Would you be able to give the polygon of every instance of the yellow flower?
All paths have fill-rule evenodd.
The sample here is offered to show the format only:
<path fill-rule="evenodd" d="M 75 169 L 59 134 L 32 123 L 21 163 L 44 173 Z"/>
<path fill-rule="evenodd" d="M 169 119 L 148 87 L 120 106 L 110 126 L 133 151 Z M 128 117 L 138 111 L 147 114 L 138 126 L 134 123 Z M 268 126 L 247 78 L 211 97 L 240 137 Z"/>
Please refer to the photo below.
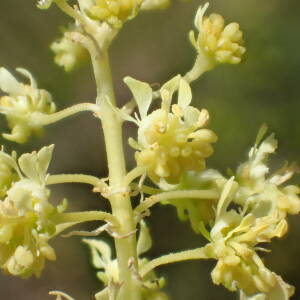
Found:
<path fill-rule="evenodd" d="M 106 22 L 117 27 L 121 27 L 122 23 L 134 17 L 135 16 L 143 1 L 144 0 L 95 0 L 93 5 L 89 9 L 87 12 L 90 17 L 101 21 Z"/>
<path fill-rule="evenodd" d="M 200 55 L 211 61 L 211 64 L 222 63 L 236 64 L 241 63 L 242 57 L 246 50 L 243 44 L 242 34 L 238 23 L 231 23 L 225 26 L 224 18 L 218 14 L 212 14 L 208 17 L 203 17 L 208 7 L 208 2 L 203 7 L 199 7 L 195 20 L 195 25 L 199 32 L 197 39 L 193 31 L 190 32 L 190 40 Z"/>
<path fill-rule="evenodd" d="M 0 68 L 0 89 L 9 95 L 0 97 L 0 112 L 6 116 L 9 126 L 12 130 L 10 134 L 3 134 L 3 137 L 9 140 L 21 143 L 25 142 L 32 132 L 38 134 L 42 132 L 42 127 L 39 122 L 35 122 L 34 113 L 50 114 L 55 112 L 55 105 L 50 94 L 45 90 L 37 88 L 37 83 L 29 72 L 24 69 L 18 69 L 16 70 L 30 80 L 30 85 L 18 82 L 13 75 L 4 68 Z"/>
<path fill-rule="evenodd" d="M 209 115 L 207 110 L 203 109 L 201 111 L 189 105 L 192 99 L 192 93 L 189 85 L 181 76 L 177 76 L 162 86 L 160 92 L 162 100 L 161 108 L 156 110 L 149 114 L 147 112 L 152 100 L 152 89 L 146 84 L 130 78 L 126 78 L 125 81 L 132 91 L 139 108 L 141 119 L 137 122 L 139 127 L 138 132 L 138 139 L 134 146 L 138 149 L 135 155 L 138 166 L 146 168 L 148 176 L 156 183 L 164 181 L 170 184 L 175 184 L 179 183 L 181 176 L 187 171 L 202 171 L 205 167 L 205 158 L 209 157 L 213 152 L 212 143 L 216 142 L 217 138 L 214 132 L 209 129 L 204 128 L 209 120 Z M 177 104 L 171 105 L 173 94 L 178 88 L 178 99 Z"/>

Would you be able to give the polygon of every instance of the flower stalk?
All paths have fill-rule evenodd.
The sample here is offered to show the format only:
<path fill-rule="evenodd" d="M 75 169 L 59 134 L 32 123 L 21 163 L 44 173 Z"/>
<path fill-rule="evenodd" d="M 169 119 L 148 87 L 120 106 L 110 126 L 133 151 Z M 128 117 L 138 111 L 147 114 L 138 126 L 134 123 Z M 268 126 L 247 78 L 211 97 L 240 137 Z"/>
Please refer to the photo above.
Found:
<path fill-rule="evenodd" d="M 120 234 L 125 235 L 135 231 L 135 227 L 134 216 L 129 195 L 129 185 L 125 183 L 126 170 L 122 136 L 122 121 L 111 106 L 115 104 L 115 101 L 108 55 L 107 53 L 103 53 L 98 56 L 93 56 L 93 65 L 96 79 L 100 84 L 98 91 L 97 102 L 102 112 L 101 117 L 102 126 L 104 134 L 108 164 L 109 176 L 109 183 L 110 189 L 114 191 L 113 195 L 109 199 L 112 209 L 112 213 L 117 219 L 120 225 Z M 119 267 L 120 277 L 122 284 L 120 295 L 121 299 L 141 300 L 141 295 L 140 288 L 134 281 L 131 270 L 128 263 L 133 260 L 135 267 L 138 268 L 137 263 L 136 241 L 135 232 L 128 236 L 120 239 L 115 239 L 116 252 Z M 111 104 L 107 101 L 110 100 Z"/>

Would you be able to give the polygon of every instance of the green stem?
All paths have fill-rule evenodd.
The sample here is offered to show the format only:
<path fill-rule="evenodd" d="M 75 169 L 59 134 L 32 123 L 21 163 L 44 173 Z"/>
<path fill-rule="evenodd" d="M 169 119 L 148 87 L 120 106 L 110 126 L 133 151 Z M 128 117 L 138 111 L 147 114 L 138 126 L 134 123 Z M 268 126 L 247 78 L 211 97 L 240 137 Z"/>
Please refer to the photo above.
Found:
<path fill-rule="evenodd" d="M 77 10 L 73 8 L 68 4 L 66 0 L 55 0 L 56 5 L 59 7 L 62 12 L 74 19 L 74 20 L 79 22 L 85 29 L 88 33 L 93 35 L 97 33 L 95 31 L 94 29 L 86 19 L 87 18 L 83 17 L 81 13 Z"/>
<path fill-rule="evenodd" d="M 80 103 L 67 108 L 52 114 L 45 114 L 37 112 L 32 115 L 32 121 L 33 125 L 36 124 L 40 126 L 48 125 L 56 122 L 73 115 L 80 112 L 87 111 L 91 111 L 99 114 L 99 107 L 92 103 Z"/>
<path fill-rule="evenodd" d="M 203 248 L 191 249 L 193 250 L 187 250 L 175 253 L 168 254 L 152 260 L 141 268 L 140 273 L 141 277 L 143 277 L 149 273 L 152 270 L 159 266 L 167 264 L 172 263 L 189 260 L 207 259 L 210 258 L 206 255 L 205 251 L 205 247 L 201 247 Z"/>
<path fill-rule="evenodd" d="M 101 110 L 101 118 L 104 134 L 109 172 L 109 185 L 113 195 L 109 198 L 112 208 L 113 215 L 117 218 L 120 225 L 120 235 L 126 236 L 126 234 L 135 231 L 135 225 L 134 216 L 129 195 L 129 188 L 125 181 L 126 171 L 122 135 L 122 121 L 111 106 L 115 104 L 115 99 L 109 62 L 108 53 L 101 51 L 101 53 L 95 53 L 92 57 L 93 66 L 97 84 L 97 103 Z M 121 239 L 115 239 L 116 252 L 117 256 L 120 278 L 122 285 L 120 293 L 120 299 L 125 300 L 141 300 L 141 295 L 140 287 L 137 284 L 132 275 L 131 269 L 129 268 L 128 264 L 132 259 L 136 269 L 138 269 L 136 243 L 136 237 L 134 233 Z"/>
<path fill-rule="evenodd" d="M 161 189 L 156 188 L 145 185 L 141 185 L 139 188 L 139 185 L 137 183 L 133 183 L 130 185 L 132 190 L 137 191 L 142 191 L 143 193 L 151 195 L 161 193 Z"/>
<path fill-rule="evenodd" d="M 184 79 L 185 77 L 186 81 L 190 83 L 196 80 L 204 73 L 214 68 L 215 67 L 215 63 L 204 54 L 199 52 L 199 53 L 193 66 L 191 70 L 185 74 Z"/>
<path fill-rule="evenodd" d="M 110 223 L 113 227 L 117 228 L 119 225 L 117 218 L 116 218 L 111 214 L 106 212 L 98 211 L 88 211 L 84 212 L 62 213 L 57 214 L 53 217 L 52 221 L 58 225 L 60 224 L 67 223 L 72 223 L 76 224 L 85 222 L 96 221 L 105 221 Z"/>
<path fill-rule="evenodd" d="M 104 184 L 103 180 L 100 179 L 94 176 L 82 174 L 61 174 L 57 175 L 50 175 L 48 176 L 46 181 L 46 185 L 60 184 L 65 183 L 82 183 L 89 184 L 96 187 L 100 187 Z"/>
<path fill-rule="evenodd" d="M 173 191 L 165 192 L 159 194 L 153 195 L 148 198 L 143 202 L 136 207 L 134 211 L 137 215 L 142 213 L 157 203 L 161 202 L 162 201 L 168 201 L 182 198 L 191 199 L 199 199 L 199 201 L 204 200 L 211 200 L 216 199 L 220 196 L 219 192 L 218 192 L 214 190 L 181 190 L 177 191 Z"/>
<path fill-rule="evenodd" d="M 135 179 L 139 177 L 145 173 L 146 169 L 141 167 L 137 167 L 133 169 L 125 176 L 125 182 L 126 186 L 129 186 Z"/>

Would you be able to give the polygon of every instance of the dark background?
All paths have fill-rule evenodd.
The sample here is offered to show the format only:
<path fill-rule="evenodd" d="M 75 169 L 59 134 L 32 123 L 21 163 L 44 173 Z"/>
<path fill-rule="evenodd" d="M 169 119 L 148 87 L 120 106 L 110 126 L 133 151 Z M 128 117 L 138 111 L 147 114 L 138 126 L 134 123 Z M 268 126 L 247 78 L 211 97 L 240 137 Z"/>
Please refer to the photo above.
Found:
<path fill-rule="evenodd" d="M 212 1 L 209 12 L 219 12 L 229 21 L 239 21 L 244 32 L 247 49 L 246 61 L 238 66 L 221 66 L 193 84 L 195 105 L 207 108 L 211 115 L 211 126 L 219 136 L 214 155 L 209 161 L 209 166 L 225 171 L 227 167 L 234 168 L 246 158 L 247 151 L 254 141 L 258 129 L 263 122 L 267 123 L 279 140 L 279 148 L 274 164 L 279 160 L 299 161 L 300 140 L 299 111 L 300 38 L 299 19 L 300 2 L 296 0 L 243 0 L 227 0 L 223 1 Z M 38 79 L 40 86 L 51 91 L 59 109 L 84 101 L 92 101 L 95 96 L 94 82 L 90 66 L 84 67 L 72 73 L 66 73 L 53 63 L 53 56 L 48 46 L 59 34 L 59 26 L 68 24 L 68 19 L 54 7 L 47 11 L 41 11 L 35 8 L 35 1 L 11 0 L 0 2 L 0 64 L 12 70 L 16 67 L 29 68 Z M 196 54 L 188 41 L 187 34 L 193 26 L 193 20 L 197 6 L 205 2 L 196 0 L 185 3 L 174 0 L 168 11 L 143 13 L 126 25 L 112 46 L 111 57 L 117 95 L 120 103 L 129 99 L 130 94 L 121 81 L 126 74 L 151 83 L 163 83 L 173 75 L 186 72 L 193 63 Z M 40 279 L 23 280 L 2 275 L 0 279 L 0 299 L 25 300 L 52 299 L 46 295 L 49 290 L 63 290 L 79 300 L 92 299 L 92 295 L 101 288 L 89 261 L 87 248 L 77 238 L 67 239 L 58 238 L 52 242 L 56 249 L 58 258 L 55 263 L 48 262 Z M 99 176 L 106 176 L 106 162 L 101 131 L 97 119 L 85 113 L 48 127 L 44 139 L 31 141 L 21 146 L 2 140 L 8 150 L 15 149 L 20 153 L 37 149 L 46 144 L 55 143 L 56 147 L 50 173 L 87 173 Z M 166 289 L 173 300 L 197 300 L 235 299 L 236 295 L 212 284 L 209 274 L 215 262 L 193 261 L 159 268 L 159 275 L 165 275 L 168 283 Z M 176 250 L 198 247 L 204 241 L 190 231 L 189 225 L 180 223 L 173 207 L 160 206 L 153 209 L 152 217 L 148 218 L 155 243 L 148 256 L 154 257 Z M 282 240 L 275 240 L 271 245 L 272 253 L 266 256 L 266 264 L 299 290 L 292 299 L 300 299 L 299 260 L 300 217 L 290 217 L 290 233 Z M 70 205 L 69 209 L 74 211 L 86 209 L 108 209 L 108 204 L 91 193 L 90 188 L 82 185 L 67 185 L 53 188 L 52 196 L 54 203 L 67 196 Z M 132 152 L 128 149 L 128 167 L 133 166 Z M 126 129 L 126 135 L 134 135 L 134 127 L 129 125 Z M 1 121 L 2 131 L 7 130 L 5 122 Z M 95 224 L 89 224 L 84 228 L 93 229 Z"/>

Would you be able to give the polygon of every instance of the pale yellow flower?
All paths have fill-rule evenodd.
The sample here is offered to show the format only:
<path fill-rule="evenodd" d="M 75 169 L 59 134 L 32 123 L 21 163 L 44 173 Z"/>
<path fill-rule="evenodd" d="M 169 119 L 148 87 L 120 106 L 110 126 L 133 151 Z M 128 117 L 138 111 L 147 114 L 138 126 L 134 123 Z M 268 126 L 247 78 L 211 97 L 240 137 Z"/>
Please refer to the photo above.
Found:
<path fill-rule="evenodd" d="M 170 184 L 175 184 L 179 183 L 181 176 L 187 171 L 202 171 L 205 167 L 205 159 L 213 153 L 212 143 L 216 142 L 217 136 L 212 130 L 205 128 L 209 119 L 209 115 L 207 110 L 203 109 L 201 111 L 190 105 L 192 98 L 192 94 L 189 84 L 180 76 L 176 76 L 161 87 L 160 92 L 162 100 L 161 108 L 147 114 L 150 105 L 152 100 L 152 89 L 146 84 L 127 77 L 126 81 L 134 95 L 139 107 L 141 120 L 137 120 L 138 126 L 138 138 L 136 143 L 132 144 L 138 150 L 135 155 L 138 166 L 146 168 L 148 176 L 156 183 L 164 181 Z M 178 97 L 177 104 L 171 105 L 173 94 L 178 88 Z"/>
<path fill-rule="evenodd" d="M 206 247 L 208 256 L 218 260 L 217 264 L 212 272 L 212 279 L 215 284 L 222 284 L 228 289 L 232 291 L 241 290 L 247 295 L 252 295 L 258 293 L 268 294 L 276 285 L 280 277 L 265 267 L 261 259 L 256 252 L 259 247 L 259 243 L 264 243 L 268 242 L 275 237 L 280 237 L 284 235 L 287 229 L 285 220 L 281 220 L 278 215 L 272 214 L 262 217 L 258 217 L 251 213 L 244 215 L 232 209 L 227 210 L 238 189 L 238 185 L 231 178 L 226 184 L 216 209 L 216 219 L 210 233 L 211 243 Z"/>
<path fill-rule="evenodd" d="M 9 140 L 21 143 L 25 142 L 32 133 L 39 134 L 42 132 L 42 127 L 33 116 L 35 113 L 50 114 L 55 112 L 55 105 L 49 92 L 42 89 L 38 89 L 36 81 L 28 71 L 24 69 L 18 69 L 16 70 L 30 80 L 30 84 L 24 84 L 17 81 L 13 75 L 4 68 L 0 68 L 0 89 L 8 95 L 0 97 L 0 112 L 6 116 L 11 132 L 10 134 L 3 134 L 3 137 Z"/>

